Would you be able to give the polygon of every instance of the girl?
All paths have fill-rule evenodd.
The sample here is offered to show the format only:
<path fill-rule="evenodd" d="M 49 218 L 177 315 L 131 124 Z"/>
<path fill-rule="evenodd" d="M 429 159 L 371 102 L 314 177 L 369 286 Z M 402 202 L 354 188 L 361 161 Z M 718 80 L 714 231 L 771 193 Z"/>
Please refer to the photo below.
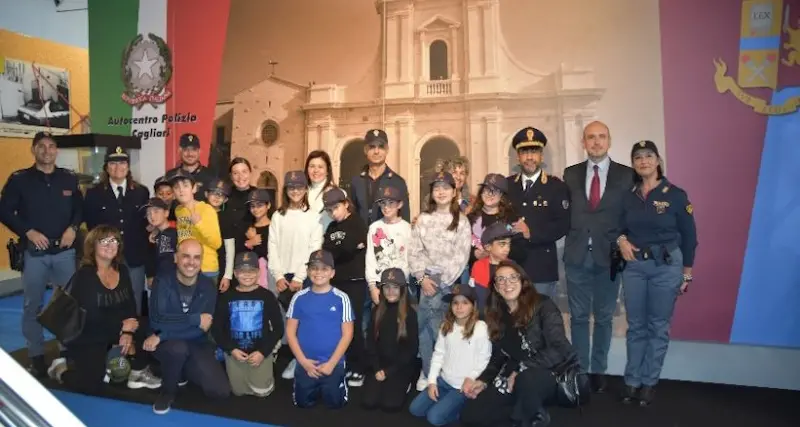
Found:
<path fill-rule="evenodd" d="M 233 229 L 233 223 L 231 213 L 225 206 L 231 192 L 231 186 L 224 181 L 218 178 L 214 178 L 209 182 L 209 186 L 205 191 L 205 197 L 209 205 L 213 207 L 217 213 L 221 235 L 223 240 L 223 244 L 217 252 L 220 269 L 223 273 L 219 285 L 219 291 L 224 292 L 228 290 L 233 274 L 236 235 Z"/>
<path fill-rule="evenodd" d="M 415 376 L 417 367 L 415 361 L 418 350 L 418 327 L 416 311 L 411 303 L 405 274 L 400 268 L 389 268 L 382 272 L 380 282 L 380 301 L 374 310 L 372 323 L 367 332 L 367 353 L 374 375 L 367 376 L 365 384 L 365 392 L 362 404 L 365 409 L 381 409 L 388 412 L 395 412 L 404 407 L 406 395 Z"/>
<path fill-rule="evenodd" d="M 252 226 L 247 229 L 244 237 L 245 241 L 244 245 L 247 249 L 252 251 L 258 256 L 259 272 L 258 282 L 261 287 L 269 288 L 267 261 L 270 220 L 268 213 L 271 205 L 270 195 L 268 191 L 264 189 L 256 189 L 251 191 L 248 201 L 250 212 L 254 220 Z"/>
<path fill-rule="evenodd" d="M 489 363 L 492 346 L 490 342 L 486 323 L 478 319 L 477 296 L 474 289 L 468 285 L 458 284 L 453 293 L 444 296 L 443 301 L 449 304 L 449 309 L 441 326 L 430 366 L 427 393 L 421 393 L 411 402 L 410 411 L 416 417 L 425 417 L 433 426 L 440 426 L 455 422 L 458 418 L 461 409 L 466 402 L 466 397 L 463 392 L 472 388 L 473 384 Z"/>
<path fill-rule="evenodd" d="M 314 150 L 307 157 L 305 165 L 305 172 L 309 183 L 308 192 L 308 197 L 311 210 L 319 214 L 323 230 L 327 230 L 328 226 L 334 220 L 331 216 L 325 209 L 322 195 L 332 188 L 336 187 L 333 181 L 333 173 L 331 160 L 327 152 L 320 150 Z"/>
<path fill-rule="evenodd" d="M 332 285 L 346 293 L 350 300 L 355 316 L 353 338 L 348 349 L 346 356 L 348 370 L 346 377 L 350 386 L 359 388 L 363 383 L 364 379 L 362 363 L 362 358 L 364 347 L 362 328 L 362 320 L 366 297 L 366 282 L 364 278 L 367 228 L 362 218 L 354 213 L 354 208 L 352 203 L 340 188 L 332 188 L 323 194 L 323 200 L 326 213 L 333 219 L 327 229 L 322 247 L 333 255 L 336 274 L 332 280 Z"/>
<path fill-rule="evenodd" d="M 460 211 L 455 192 L 455 181 L 449 172 L 439 172 L 433 178 L 426 211 L 419 216 L 412 232 L 409 257 L 410 270 L 421 286 L 421 292 L 418 312 L 420 327 L 420 356 L 422 360 L 422 371 L 416 386 L 418 391 L 424 390 L 428 384 L 427 377 L 434 345 L 446 308 L 442 302 L 442 296 L 450 293 L 450 287 L 461 275 L 468 260 L 472 239 L 469 221 Z"/>
<path fill-rule="evenodd" d="M 379 303 L 380 290 L 377 285 L 383 271 L 389 268 L 400 268 L 406 278 L 409 274 L 408 257 L 408 248 L 411 238 L 411 225 L 400 216 L 400 211 L 403 205 L 401 191 L 398 187 L 389 186 L 384 188 L 377 202 L 384 217 L 370 224 L 367 237 L 367 247 L 365 265 L 365 275 L 369 288 L 372 301 L 375 305 Z"/>
<path fill-rule="evenodd" d="M 319 214 L 310 210 L 308 200 L 308 181 L 304 172 L 295 170 L 285 174 L 281 206 L 271 217 L 267 248 L 269 271 L 277 289 L 279 302 L 286 311 L 294 293 L 302 289 L 307 277 L 306 263 L 313 251 L 321 249 L 323 232 L 319 219 Z M 293 379 L 297 360 L 292 360 L 282 374 L 283 379 Z"/>

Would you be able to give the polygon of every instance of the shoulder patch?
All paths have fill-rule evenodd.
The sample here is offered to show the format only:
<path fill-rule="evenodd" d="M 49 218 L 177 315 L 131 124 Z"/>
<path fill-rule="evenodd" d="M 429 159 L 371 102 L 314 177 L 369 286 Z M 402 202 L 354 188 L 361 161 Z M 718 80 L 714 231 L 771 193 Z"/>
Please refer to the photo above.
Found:
<path fill-rule="evenodd" d="M 562 201 L 562 205 L 563 209 L 567 210 L 568 209 L 570 205 L 570 201 L 566 199 L 565 199 L 563 200 Z"/>
<path fill-rule="evenodd" d="M 542 184 L 546 184 L 548 180 L 548 175 L 543 171 L 541 171 L 541 182 Z"/>
<path fill-rule="evenodd" d="M 693 213 L 693 206 L 690 202 L 686 207 L 686 212 L 690 215 L 694 214 Z"/>

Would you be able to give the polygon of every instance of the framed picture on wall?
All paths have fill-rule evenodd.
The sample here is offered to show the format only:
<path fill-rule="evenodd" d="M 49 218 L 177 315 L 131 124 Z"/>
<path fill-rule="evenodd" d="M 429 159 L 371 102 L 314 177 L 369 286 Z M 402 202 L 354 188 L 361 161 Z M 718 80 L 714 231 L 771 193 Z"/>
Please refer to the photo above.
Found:
<path fill-rule="evenodd" d="M 70 85 L 69 74 L 66 69 L 10 58 L 4 58 L 0 73 L 0 136 L 31 138 L 37 131 L 48 131 L 58 135 L 69 132 L 71 117 L 70 104 Z"/>

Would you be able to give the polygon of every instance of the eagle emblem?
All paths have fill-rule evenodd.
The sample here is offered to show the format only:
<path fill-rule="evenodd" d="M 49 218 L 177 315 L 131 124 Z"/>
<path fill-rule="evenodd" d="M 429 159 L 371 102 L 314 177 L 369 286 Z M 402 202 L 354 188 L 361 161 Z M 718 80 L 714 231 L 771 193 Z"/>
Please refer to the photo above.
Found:
<path fill-rule="evenodd" d="M 533 141 L 534 134 L 534 130 L 532 129 L 528 129 L 526 133 L 526 138 L 527 136 L 528 141 Z"/>

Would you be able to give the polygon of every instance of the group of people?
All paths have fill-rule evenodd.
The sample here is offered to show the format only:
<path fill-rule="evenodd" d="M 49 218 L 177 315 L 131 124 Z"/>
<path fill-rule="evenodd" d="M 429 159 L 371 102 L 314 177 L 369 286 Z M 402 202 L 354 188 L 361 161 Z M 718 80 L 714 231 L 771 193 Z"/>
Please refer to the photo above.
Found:
<path fill-rule="evenodd" d="M 309 153 L 303 170 L 286 172 L 279 202 L 266 190 L 251 186 L 251 164 L 244 158 L 232 159 L 228 179 L 216 179 L 199 163 L 197 135 L 181 136 L 182 164 L 154 183 L 155 198 L 130 176 L 127 150 L 118 146 L 107 151 L 102 182 L 82 195 L 73 173 L 55 166 L 57 147 L 50 134 L 37 134 L 33 141 L 34 166 L 11 175 L 0 197 L 0 220 L 25 241 L 23 329 L 34 374 L 48 376 L 89 392 L 98 390 L 108 378 L 106 358 L 111 347 L 129 361 L 128 387 L 161 389 L 153 408 L 156 413 L 167 413 L 181 385 L 192 380 L 212 399 L 244 394 L 266 397 L 277 387 L 272 367 L 279 348 L 286 343 L 294 357 L 281 376 L 293 380 L 294 405 L 340 407 L 348 403 L 349 387 L 364 387 L 363 408 L 391 412 L 405 409 L 437 426 L 459 421 L 469 426 L 546 426 L 551 421 L 546 406 L 557 395 L 556 375 L 572 362 L 591 375 L 593 390 L 607 390 L 606 372 L 613 316 L 622 279 L 628 324 L 624 402 L 646 406 L 652 401 L 669 341 L 669 328 L 676 297 L 688 290 L 697 240 L 692 207 L 685 192 L 665 179 L 658 150 L 652 141 L 637 142 L 631 149 L 632 169 L 609 159 L 611 136 L 607 125 L 595 121 L 584 128 L 583 141 L 589 159 L 564 170 L 563 180 L 541 169 L 547 136 L 531 126 L 518 131 L 512 142 L 519 158 L 520 172 L 509 177 L 490 172 L 471 196 L 466 189 L 470 163 L 463 158 L 449 159 L 435 172 L 419 215 L 411 219 L 406 181 L 385 164 L 390 142 L 383 129 L 367 130 L 363 146 L 368 163 L 345 192 L 334 184 L 330 158 L 323 150 Z M 87 313 L 86 327 L 47 368 L 43 357 L 42 330 L 36 322 L 47 282 L 66 287 Z M 566 236 L 564 254 L 572 340 L 566 338 L 563 316 L 553 300 L 559 276 L 556 242 Z M 84 221 L 89 230 L 77 272 L 74 247 L 76 232 Z M 411 386 L 422 392 L 409 401 Z M 590 341 L 590 317 L 595 319 Z"/>

